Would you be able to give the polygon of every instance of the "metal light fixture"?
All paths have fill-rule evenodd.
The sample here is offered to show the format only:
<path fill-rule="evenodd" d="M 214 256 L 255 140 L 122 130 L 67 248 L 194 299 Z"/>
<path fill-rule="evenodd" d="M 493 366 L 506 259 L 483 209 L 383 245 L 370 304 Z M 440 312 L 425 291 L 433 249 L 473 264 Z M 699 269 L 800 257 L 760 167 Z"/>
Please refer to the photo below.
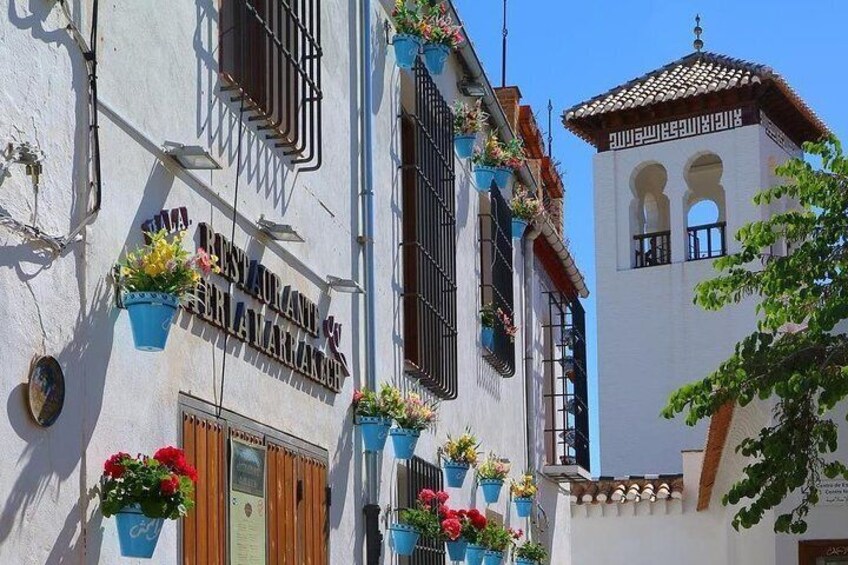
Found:
<path fill-rule="evenodd" d="M 306 241 L 291 225 L 278 223 L 265 219 L 264 214 L 256 221 L 261 231 L 266 234 L 272 239 L 276 241 L 284 241 L 302 243 Z"/>
<path fill-rule="evenodd" d="M 330 275 L 327 278 L 327 282 L 330 288 L 339 292 L 353 294 L 362 294 L 365 292 L 358 282 L 349 278 L 341 278 Z"/>
<path fill-rule="evenodd" d="M 222 168 L 216 159 L 203 147 L 194 145 L 186 145 L 166 142 L 164 152 L 173 159 L 183 168 L 189 170 L 213 170 Z"/>
<path fill-rule="evenodd" d="M 485 85 L 480 82 L 465 78 L 457 84 L 458 88 L 463 95 L 472 97 L 483 98 L 486 94 Z"/>

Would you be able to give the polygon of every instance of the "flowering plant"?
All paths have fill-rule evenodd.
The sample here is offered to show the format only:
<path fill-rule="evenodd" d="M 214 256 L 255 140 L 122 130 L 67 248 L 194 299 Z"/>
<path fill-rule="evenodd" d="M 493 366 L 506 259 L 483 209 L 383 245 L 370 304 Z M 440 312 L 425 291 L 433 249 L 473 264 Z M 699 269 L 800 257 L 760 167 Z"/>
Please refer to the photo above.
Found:
<path fill-rule="evenodd" d="M 510 207 L 512 211 L 513 217 L 528 221 L 532 220 L 544 211 L 544 207 L 542 201 L 534 195 L 528 192 L 526 188 L 520 184 L 516 184 L 513 190 L 513 196 L 510 203 Z"/>
<path fill-rule="evenodd" d="M 402 407 L 394 414 L 394 418 L 400 428 L 411 430 L 426 430 L 436 419 L 437 412 L 434 404 L 426 402 L 416 393 L 410 393 L 403 400 Z"/>
<path fill-rule="evenodd" d="M 541 563 L 547 559 L 548 555 L 546 550 L 541 544 L 527 540 L 524 544 L 517 547 L 514 553 L 516 558 L 520 558 L 525 559 L 539 563 Z"/>
<path fill-rule="evenodd" d="M 404 406 L 404 401 L 399 389 L 383 382 L 379 392 L 371 391 L 365 388 L 355 390 L 353 397 L 353 404 L 355 415 L 366 417 L 373 417 L 392 418 L 402 410 Z"/>
<path fill-rule="evenodd" d="M 454 121 L 454 133 L 457 135 L 466 135 L 475 134 L 483 129 L 488 116 L 482 109 L 482 100 L 478 99 L 474 105 L 470 106 L 464 102 L 459 100 L 454 103 L 453 109 Z"/>
<path fill-rule="evenodd" d="M 217 266 L 217 257 L 209 254 L 200 247 L 194 255 L 183 249 L 183 241 L 187 232 L 180 232 L 171 241 L 164 229 L 154 233 L 148 233 L 149 243 L 132 252 L 128 252 L 123 261 L 119 263 L 119 284 L 125 292 L 160 292 L 181 296 L 195 287 L 202 277 L 219 270 Z"/>
<path fill-rule="evenodd" d="M 519 137 L 515 137 L 501 146 L 503 156 L 502 161 L 502 165 L 510 168 L 517 169 L 521 167 L 526 159 L 523 141 Z"/>
<path fill-rule="evenodd" d="M 152 458 L 144 455 L 132 456 L 126 453 L 120 452 L 113 455 L 105 462 L 100 491 L 101 509 L 104 516 L 109 517 L 119 512 L 127 506 L 139 505 L 143 514 L 151 518 L 177 519 L 185 515 L 194 505 L 194 485 L 198 479 L 196 469 L 188 463 L 182 450 L 174 447 L 163 447 L 156 452 Z"/>
<path fill-rule="evenodd" d="M 472 466 L 476 465 L 478 460 L 478 454 L 477 450 L 479 443 L 476 437 L 471 432 L 468 427 L 464 433 L 455 439 L 448 436 L 448 441 L 443 445 L 443 450 L 447 458 L 453 462 L 464 463 L 468 464 Z"/>
<path fill-rule="evenodd" d="M 444 45 L 452 49 L 460 45 L 464 40 L 461 33 L 460 26 L 454 25 L 447 11 L 447 5 L 444 1 L 434 5 L 430 5 L 430 0 L 417 0 L 421 11 L 422 17 L 420 23 L 421 35 L 428 43 Z"/>
<path fill-rule="evenodd" d="M 462 537 L 472 544 L 479 544 L 482 532 L 486 527 L 488 523 L 487 518 L 478 510 L 473 508 L 466 511 L 461 521 L 462 527 Z"/>
<path fill-rule="evenodd" d="M 484 462 L 477 467 L 477 475 L 479 479 L 487 479 L 504 480 L 509 473 L 510 469 L 510 463 L 497 457 L 496 455 L 490 453 Z"/>
<path fill-rule="evenodd" d="M 480 544 L 492 551 L 504 552 L 510 550 L 523 535 L 523 530 L 514 530 L 490 521 L 480 534 Z"/>
<path fill-rule="evenodd" d="M 412 7 L 404 0 L 396 0 L 391 16 L 395 27 L 396 33 L 417 36 L 422 36 L 422 15 L 419 0 L 413 3 Z"/>
<path fill-rule="evenodd" d="M 535 496 L 538 490 L 533 473 L 526 472 L 518 481 L 512 479 L 510 489 L 513 497 L 518 498 L 531 498 Z"/>
<path fill-rule="evenodd" d="M 477 165 L 492 167 L 498 167 L 502 166 L 506 157 L 503 146 L 496 133 L 490 131 L 482 150 L 476 149 L 472 157 L 472 162 Z"/>
<path fill-rule="evenodd" d="M 438 538 L 441 534 L 441 528 L 438 511 L 439 506 L 448 500 L 448 495 L 442 491 L 435 492 L 429 489 L 423 489 L 418 495 L 414 507 L 401 510 L 399 514 L 400 523 L 415 528 L 424 538 Z"/>
<path fill-rule="evenodd" d="M 495 312 L 497 317 L 504 329 L 511 342 L 513 342 L 518 332 L 518 326 L 514 325 L 512 317 L 499 307 Z"/>
<path fill-rule="evenodd" d="M 494 327 L 495 319 L 495 309 L 494 304 L 490 303 L 483 306 L 480 311 L 481 321 L 481 325 L 484 327 L 490 328 Z"/>

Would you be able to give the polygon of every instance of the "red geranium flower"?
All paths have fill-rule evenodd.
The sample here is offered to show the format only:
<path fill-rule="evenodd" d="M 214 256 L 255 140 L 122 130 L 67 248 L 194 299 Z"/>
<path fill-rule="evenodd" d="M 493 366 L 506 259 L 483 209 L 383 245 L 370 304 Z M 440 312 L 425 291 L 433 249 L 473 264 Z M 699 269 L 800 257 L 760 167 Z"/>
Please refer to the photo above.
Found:
<path fill-rule="evenodd" d="M 438 491 L 437 493 L 436 491 L 436 498 L 440 504 L 444 504 L 449 498 L 449 496 L 446 492 L 442 491 Z"/>
<path fill-rule="evenodd" d="M 111 456 L 104 464 L 104 470 L 105 474 L 114 479 L 120 478 L 125 473 L 125 468 L 122 462 L 125 458 L 130 458 L 129 454 L 123 452 L 119 452 Z"/>
<path fill-rule="evenodd" d="M 478 512 L 474 514 L 469 513 L 469 518 L 472 524 L 475 529 L 481 530 L 485 528 L 487 524 L 487 519 L 483 515 Z"/>
<path fill-rule="evenodd" d="M 418 496 L 418 500 L 425 505 L 429 505 L 436 497 L 436 493 L 429 489 L 424 489 L 420 491 Z"/>
<path fill-rule="evenodd" d="M 448 518 L 450 519 L 443 520 L 441 524 L 444 534 L 451 540 L 455 540 L 459 538 L 461 534 L 461 529 L 462 527 L 460 521 L 454 518 Z"/>
<path fill-rule="evenodd" d="M 168 446 L 160 449 L 154 454 L 154 459 L 177 474 L 189 477 L 193 482 L 197 482 L 198 477 L 196 469 L 192 465 L 187 462 L 184 452 L 180 449 L 172 446 Z"/>
<path fill-rule="evenodd" d="M 168 478 L 162 479 L 160 482 L 160 490 L 163 494 L 168 495 L 174 495 L 179 489 L 180 482 L 178 477 L 172 473 Z"/>

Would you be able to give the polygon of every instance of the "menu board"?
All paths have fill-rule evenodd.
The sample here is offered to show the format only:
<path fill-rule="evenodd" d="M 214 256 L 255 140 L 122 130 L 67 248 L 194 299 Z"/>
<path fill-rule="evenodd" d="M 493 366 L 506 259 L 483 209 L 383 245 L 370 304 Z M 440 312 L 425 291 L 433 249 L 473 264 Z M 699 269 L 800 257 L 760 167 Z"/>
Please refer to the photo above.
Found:
<path fill-rule="evenodd" d="M 230 565 L 266 565 L 266 521 L 267 507 L 265 497 L 265 474 L 266 452 L 265 447 L 246 443 L 235 439 L 231 439 L 230 500 L 229 509 L 230 513 L 229 530 Z"/>

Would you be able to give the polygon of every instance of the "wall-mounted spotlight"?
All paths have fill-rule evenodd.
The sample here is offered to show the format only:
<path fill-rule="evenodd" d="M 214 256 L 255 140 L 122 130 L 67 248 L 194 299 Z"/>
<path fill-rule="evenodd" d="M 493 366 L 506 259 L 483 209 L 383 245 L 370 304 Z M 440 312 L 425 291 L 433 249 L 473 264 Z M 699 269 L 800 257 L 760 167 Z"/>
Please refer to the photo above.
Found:
<path fill-rule="evenodd" d="M 358 282 L 349 278 L 341 278 L 330 275 L 327 278 L 327 282 L 330 288 L 342 293 L 357 294 L 361 294 L 365 292 Z"/>
<path fill-rule="evenodd" d="M 269 236 L 272 239 L 278 241 L 284 241 L 302 243 L 306 241 L 291 225 L 273 222 L 264 218 L 264 216 L 260 216 L 257 223 L 262 232 Z"/>
<path fill-rule="evenodd" d="M 222 168 L 216 159 L 204 148 L 200 146 L 188 145 L 166 142 L 164 148 L 164 152 L 173 159 L 183 168 L 189 170 L 214 170 Z"/>
<path fill-rule="evenodd" d="M 483 98 L 486 94 L 486 90 L 485 85 L 480 82 L 465 78 L 457 84 L 458 88 L 463 95 L 472 97 Z"/>

